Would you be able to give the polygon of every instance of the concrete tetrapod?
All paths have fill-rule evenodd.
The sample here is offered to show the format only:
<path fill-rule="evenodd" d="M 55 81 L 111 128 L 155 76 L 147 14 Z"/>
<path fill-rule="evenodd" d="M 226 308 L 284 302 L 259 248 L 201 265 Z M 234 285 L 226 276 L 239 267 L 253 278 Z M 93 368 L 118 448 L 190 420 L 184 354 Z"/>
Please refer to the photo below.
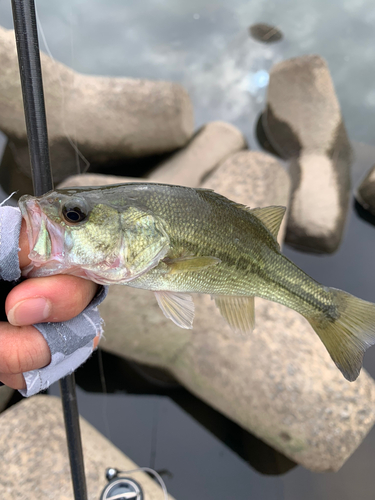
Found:
<path fill-rule="evenodd" d="M 289 244 L 310 252 L 331 253 L 337 250 L 342 238 L 348 209 L 350 190 L 350 168 L 352 161 L 351 149 L 343 121 L 339 104 L 327 64 L 320 56 L 301 56 L 276 64 L 271 70 L 266 109 L 262 122 L 268 140 L 281 157 L 290 161 L 290 172 L 292 180 L 292 194 L 286 239 Z"/>
<path fill-rule="evenodd" d="M 208 296 L 195 297 L 196 312 L 193 331 L 179 329 L 163 316 L 151 292 L 117 285 L 110 287 L 109 297 L 100 307 L 106 326 L 102 348 L 117 355 L 169 370 L 185 387 L 244 428 L 253 433 L 293 460 L 314 471 L 337 471 L 358 446 L 374 423 L 375 384 L 364 370 L 355 383 L 348 383 L 334 365 L 321 342 L 306 320 L 295 312 L 280 305 L 260 299 L 256 299 L 256 327 L 252 335 L 244 337 L 234 335 L 221 317 Z M 236 201 L 252 207 L 276 204 L 288 205 L 290 191 L 290 181 L 286 172 L 274 158 L 264 153 L 245 151 L 234 154 L 221 164 L 205 182 L 204 187 L 211 188 Z M 89 179 L 84 176 L 69 179 L 68 185 L 87 185 Z M 104 184 L 105 177 L 101 176 L 97 183 Z M 113 177 L 107 180 L 113 184 Z"/>
<path fill-rule="evenodd" d="M 52 396 L 40 395 L 22 401 L 0 415 L 0 434 L 7 437 L 0 442 L 0 452 L 5 466 L 0 469 L 0 496 L 2 500 L 12 500 L 16 498 L 26 498 L 30 500 L 71 500 L 73 495 L 67 446 L 60 399 Z M 87 481 L 88 500 L 97 500 L 106 485 L 105 472 L 109 466 L 126 471 L 139 467 L 127 457 L 84 419 L 80 417 L 80 423 Z M 144 500 L 160 500 L 164 498 L 161 488 L 144 471 L 126 475 L 135 479 L 141 486 L 144 492 Z"/>
<path fill-rule="evenodd" d="M 236 152 L 246 148 L 246 141 L 242 133 L 235 127 L 228 123 L 216 121 L 218 122 L 211 122 L 202 127 L 185 147 L 172 155 L 169 159 L 158 165 L 156 169 L 149 177 L 154 182 L 175 184 L 176 183 L 193 187 L 199 185 L 205 177 L 227 157 Z"/>
<path fill-rule="evenodd" d="M 52 59 L 42 52 L 41 57 L 51 159 L 55 182 L 59 182 L 66 177 L 77 172 L 76 153 L 68 142 L 67 135 L 76 142 L 80 150 L 90 162 L 103 163 L 114 160 L 160 154 L 172 151 L 185 145 L 193 133 L 193 113 L 191 101 L 186 91 L 178 84 L 171 82 L 146 80 L 127 78 L 115 78 L 83 75 Z M 30 168 L 16 48 L 14 31 L 0 27 L 0 63 L 2 70 L 0 76 L 0 130 L 8 136 L 17 165 L 21 172 L 29 175 Z"/>
<path fill-rule="evenodd" d="M 356 199 L 363 207 L 374 215 L 375 215 L 375 164 L 367 174 L 357 189 L 356 194 Z"/>

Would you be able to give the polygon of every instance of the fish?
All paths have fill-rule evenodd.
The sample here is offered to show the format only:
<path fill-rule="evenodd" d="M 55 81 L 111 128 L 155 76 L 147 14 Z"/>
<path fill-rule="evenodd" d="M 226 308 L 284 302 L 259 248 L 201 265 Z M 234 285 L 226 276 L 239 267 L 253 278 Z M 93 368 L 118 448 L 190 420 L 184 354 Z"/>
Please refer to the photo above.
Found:
<path fill-rule="evenodd" d="M 26 222 L 31 264 L 22 271 L 25 277 L 49 276 L 63 273 L 82 277 L 103 285 L 120 284 L 153 291 L 157 301 L 165 316 L 182 328 L 192 329 L 194 314 L 193 293 L 210 294 L 221 314 L 234 331 L 248 333 L 254 329 L 254 296 L 259 297 L 285 305 L 304 316 L 321 339 L 333 361 L 347 380 L 354 381 L 360 373 L 365 351 L 375 343 L 375 304 L 360 299 L 340 290 L 322 285 L 309 276 L 281 253 L 277 237 L 286 209 L 280 205 L 252 209 L 237 203 L 211 190 L 171 185 L 140 182 L 96 187 L 79 187 L 54 190 L 40 197 L 25 195 L 20 198 L 19 207 Z"/>

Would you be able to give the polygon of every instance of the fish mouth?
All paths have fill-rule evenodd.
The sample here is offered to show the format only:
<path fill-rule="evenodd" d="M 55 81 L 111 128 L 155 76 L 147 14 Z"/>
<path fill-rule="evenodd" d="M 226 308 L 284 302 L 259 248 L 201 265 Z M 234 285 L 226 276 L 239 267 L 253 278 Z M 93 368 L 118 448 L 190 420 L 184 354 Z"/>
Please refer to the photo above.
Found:
<path fill-rule="evenodd" d="M 38 199 L 29 195 L 23 195 L 19 201 L 19 205 L 22 215 L 26 222 L 27 233 L 29 245 L 29 257 L 32 262 L 32 267 L 39 267 L 43 264 L 52 260 L 56 260 L 61 261 L 64 256 L 64 231 L 61 226 L 51 221 L 44 212 Z"/>

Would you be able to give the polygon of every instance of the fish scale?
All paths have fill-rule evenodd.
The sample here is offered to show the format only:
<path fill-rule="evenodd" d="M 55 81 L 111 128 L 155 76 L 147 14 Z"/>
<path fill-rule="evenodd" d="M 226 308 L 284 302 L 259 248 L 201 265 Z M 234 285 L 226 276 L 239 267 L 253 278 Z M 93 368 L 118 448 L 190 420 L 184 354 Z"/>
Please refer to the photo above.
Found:
<path fill-rule="evenodd" d="M 29 239 L 31 264 L 22 272 L 26 276 L 46 276 L 59 273 L 73 274 L 104 284 L 116 283 L 154 291 L 157 300 L 164 314 L 182 328 L 191 328 L 194 316 L 192 293 L 203 293 L 212 295 L 221 313 L 235 331 L 248 332 L 254 327 L 254 295 L 280 303 L 297 311 L 308 320 L 326 347 L 333 360 L 346 378 L 351 381 L 356 379 L 360 371 L 365 350 L 375 343 L 375 305 L 352 296 L 343 291 L 321 285 L 306 274 L 282 254 L 276 238 L 285 210 L 282 206 L 249 209 L 209 190 L 159 184 L 130 183 L 121 185 L 89 188 L 72 188 L 54 191 L 39 198 L 23 196 L 19 203 L 26 222 Z"/>

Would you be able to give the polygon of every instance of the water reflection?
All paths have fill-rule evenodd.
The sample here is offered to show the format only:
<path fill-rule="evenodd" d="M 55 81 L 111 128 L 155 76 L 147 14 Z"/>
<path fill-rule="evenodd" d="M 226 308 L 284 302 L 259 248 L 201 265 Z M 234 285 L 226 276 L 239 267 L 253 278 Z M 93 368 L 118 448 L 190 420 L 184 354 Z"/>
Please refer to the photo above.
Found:
<path fill-rule="evenodd" d="M 264 23 L 257 23 L 249 27 L 249 33 L 255 40 L 266 43 L 271 43 L 279 41 L 283 38 L 282 32 L 277 28 L 268 24 Z"/>
<path fill-rule="evenodd" d="M 280 453 L 224 416 L 180 386 L 169 374 L 160 370 L 124 360 L 105 351 L 101 351 L 103 370 L 101 373 L 100 361 L 97 351 L 85 365 L 76 372 L 76 382 L 84 390 L 90 392 L 103 392 L 103 380 L 100 374 L 104 373 L 105 381 L 105 388 L 107 393 L 120 393 L 167 396 L 178 405 L 212 434 L 260 473 L 270 475 L 282 475 L 297 465 Z M 122 421 L 118 420 L 111 432 L 116 434 L 122 430 Z M 197 450 L 198 454 L 202 450 Z"/>

